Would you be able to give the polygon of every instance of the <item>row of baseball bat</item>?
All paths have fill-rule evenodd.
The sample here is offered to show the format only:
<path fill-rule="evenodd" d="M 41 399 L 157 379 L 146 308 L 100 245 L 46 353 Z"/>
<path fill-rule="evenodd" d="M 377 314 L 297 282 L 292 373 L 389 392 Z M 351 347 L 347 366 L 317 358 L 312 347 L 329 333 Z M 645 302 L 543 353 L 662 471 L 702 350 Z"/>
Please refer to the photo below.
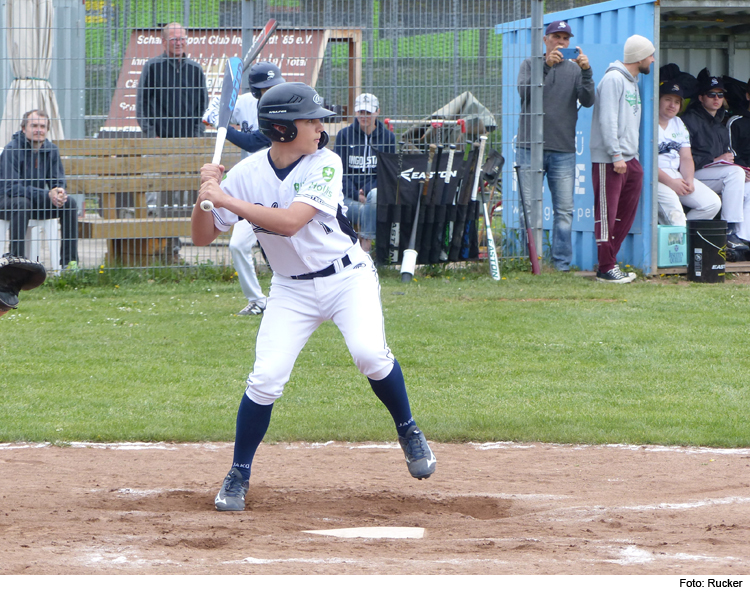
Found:
<path fill-rule="evenodd" d="M 427 251 L 422 263 L 434 263 L 438 260 L 457 261 L 468 236 L 468 219 L 470 201 L 476 207 L 477 195 L 481 193 L 482 205 L 487 236 L 487 245 L 491 276 L 495 280 L 500 280 L 500 269 L 485 194 L 486 175 L 482 169 L 487 137 L 482 135 L 478 144 L 472 144 L 465 152 L 470 155 L 452 203 L 448 204 L 449 186 L 456 146 L 451 144 L 448 149 L 448 158 L 445 173 L 445 184 L 442 189 L 442 198 L 438 203 L 436 199 L 437 182 L 430 187 L 430 176 L 438 177 L 441 158 L 444 151 L 443 146 L 431 145 L 424 177 L 420 183 L 420 194 L 417 201 L 408 245 L 401 259 L 401 272 L 402 282 L 412 281 L 418 257 L 417 238 L 423 222 L 422 238 L 427 237 L 427 244 L 421 247 Z M 396 263 L 400 236 L 400 223 L 394 222 L 391 234 L 391 261 Z M 449 206 L 456 206 L 455 218 L 449 221 L 445 219 Z M 399 199 L 400 169 L 396 195 L 397 203 Z M 424 206 L 425 219 L 420 221 L 420 211 Z M 428 216 L 431 212 L 437 215 Z"/>

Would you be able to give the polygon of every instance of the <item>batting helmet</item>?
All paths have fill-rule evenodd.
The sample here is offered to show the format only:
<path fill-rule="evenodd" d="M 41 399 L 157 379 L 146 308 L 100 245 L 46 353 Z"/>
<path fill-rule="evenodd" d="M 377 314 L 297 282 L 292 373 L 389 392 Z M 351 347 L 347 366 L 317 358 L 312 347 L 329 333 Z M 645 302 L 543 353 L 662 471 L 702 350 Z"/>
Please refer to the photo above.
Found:
<path fill-rule="evenodd" d="M 259 100 L 261 97 L 261 89 L 269 88 L 278 84 L 285 83 L 285 81 L 278 66 L 269 62 L 258 62 L 252 66 L 248 74 L 248 83 L 252 96 Z"/>
<path fill-rule="evenodd" d="M 293 82 L 276 86 L 264 94 L 258 104 L 258 113 L 259 129 L 271 140 L 281 142 L 291 142 L 297 136 L 297 129 L 293 121 L 300 119 L 321 119 L 336 114 L 323 107 L 323 100 L 312 87 L 300 82 Z M 329 138 L 327 133 L 323 132 L 319 144 L 320 149 L 328 143 Z M 283 130 L 279 130 L 274 126 L 280 126 Z"/>

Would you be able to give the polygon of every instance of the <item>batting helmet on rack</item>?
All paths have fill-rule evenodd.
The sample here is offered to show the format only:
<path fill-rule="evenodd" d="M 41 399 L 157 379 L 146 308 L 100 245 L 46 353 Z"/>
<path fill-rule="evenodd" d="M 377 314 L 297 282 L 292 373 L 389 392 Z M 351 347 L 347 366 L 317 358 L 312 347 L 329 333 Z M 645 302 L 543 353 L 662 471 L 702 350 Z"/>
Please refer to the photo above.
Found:
<path fill-rule="evenodd" d="M 261 97 L 261 89 L 269 88 L 278 84 L 285 83 L 285 81 L 278 66 L 269 62 L 258 62 L 251 67 L 248 76 L 248 83 L 252 96 L 259 100 Z"/>
<path fill-rule="evenodd" d="M 279 142 L 291 142 L 297 136 L 297 129 L 294 121 L 300 119 L 322 119 L 336 114 L 323 107 L 323 100 L 312 87 L 300 82 L 293 82 L 276 86 L 265 93 L 259 102 L 258 113 L 259 129 L 271 140 Z M 323 131 L 318 147 L 322 148 L 330 141 L 327 132 Z M 275 127 L 280 126 L 283 131 Z"/>

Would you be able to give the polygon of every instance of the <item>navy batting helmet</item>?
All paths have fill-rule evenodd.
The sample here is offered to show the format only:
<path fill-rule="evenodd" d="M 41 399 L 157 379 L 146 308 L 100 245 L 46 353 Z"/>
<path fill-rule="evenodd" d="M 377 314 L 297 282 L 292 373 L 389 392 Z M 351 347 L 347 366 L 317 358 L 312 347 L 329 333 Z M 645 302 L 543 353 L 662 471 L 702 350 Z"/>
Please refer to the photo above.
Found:
<path fill-rule="evenodd" d="M 276 86 L 265 93 L 259 102 L 258 113 L 259 129 L 271 140 L 281 142 L 291 142 L 297 136 L 297 129 L 293 121 L 300 119 L 321 119 L 336 114 L 323 107 L 323 100 L 312 87 L 300 82 L 293 82 Z M 327 133 L 323 132 L 319 144 L 319 148 L 325 147 L 329 138 Z M 279 130 L 275 126 L 283 127 L 283 131 Z"/>
<path fill-rule="evenodd" d="M 261 99 L 261 89 L 269 88 L 278 84 L 285 83 L 285 81 L 278 66 L 269 62 L 258 62 L 252 66 L 248 74 L 248 82 L 250 91 L 254 98 Z"/>

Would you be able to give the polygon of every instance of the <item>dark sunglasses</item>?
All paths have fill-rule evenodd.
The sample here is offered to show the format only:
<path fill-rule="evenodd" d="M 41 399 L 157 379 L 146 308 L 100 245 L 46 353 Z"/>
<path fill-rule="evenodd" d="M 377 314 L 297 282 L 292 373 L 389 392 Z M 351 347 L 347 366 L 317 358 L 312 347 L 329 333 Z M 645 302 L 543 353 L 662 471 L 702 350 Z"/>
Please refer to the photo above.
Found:
<path fill-rule="evenodd" d="M 709 98 L 716 98 L 723 99 L 726 95 L 722 92 L 709 92 L 705 95 Z"/>

